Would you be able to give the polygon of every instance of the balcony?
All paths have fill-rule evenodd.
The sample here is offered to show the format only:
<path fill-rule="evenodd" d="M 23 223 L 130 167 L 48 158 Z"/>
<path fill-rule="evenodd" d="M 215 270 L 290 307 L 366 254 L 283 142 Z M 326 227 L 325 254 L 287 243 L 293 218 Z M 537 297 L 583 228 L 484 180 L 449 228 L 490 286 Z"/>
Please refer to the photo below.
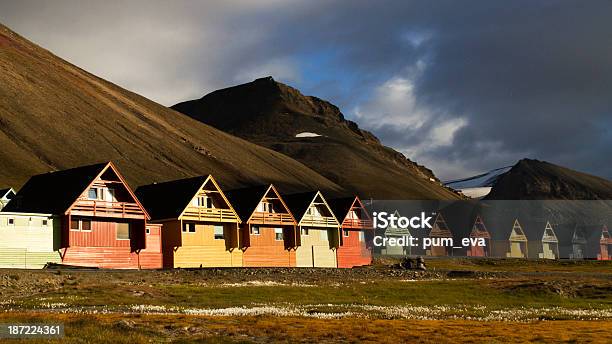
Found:
<path fill-rule="evenodd" d="M 369 229 L 373 228 L 373 221 L 371 220 L 355 219 L 350 219 L 346 218 L 342 223 L 342 227 L 347 228 L 360 228 Z"/>
<path fill-rule="evenodd" d="M 287 213 L 274 213 L 254 212 L 250 219 L 250 224 L 265 225 L 287 225 L 292 226 L 296 224 L 292 217 Z"/>
<path fill-rule="evenodd" d="M 301 226 L 322 227 L 337 227 L 339 226 L 337 221 L 332 217 L 327 217 L 311 215 L 304 215 L 301 222 L 300 223 Z"/>
<path fill-rule="evenodd" d="M 187 220 L 199 221 L 220 222 L 224 222 L 237 223 L 238 219 L 234 212 L 228 209 L 209 208 L 195 207 L 188 207 L 182 215 L 182 219 Z"/>
<path fill-rule="evenodd" d="M 113 202 L 94 200 L 79 200 L 74 206 L 71 211 L 71 215 L 90 216 L 121 218 L 130 218 L 141 219 L 144 217 L 144 213 L 138 205 L 134 203 L 122 202 Z"/>

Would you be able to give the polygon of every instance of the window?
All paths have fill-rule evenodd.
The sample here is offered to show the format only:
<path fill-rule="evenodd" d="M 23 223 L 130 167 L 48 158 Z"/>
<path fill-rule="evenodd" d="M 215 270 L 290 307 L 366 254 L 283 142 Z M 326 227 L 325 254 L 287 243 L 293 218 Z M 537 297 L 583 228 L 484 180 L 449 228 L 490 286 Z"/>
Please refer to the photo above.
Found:
<path fill-rule="evenodd" d="M 365 240 L 365 233 L 363 231 L 359 231 L 359 241 L 364 242 Z"/>
<path fill-rule="evenodd" d="M 109 202 L 116 202 L 115 191 L 114 189 L 110 188 L 104 190 L 106 191 L 105 193 L 106 195 L 105 200 Z"/>
<path fill-rule="evenodd" d="M 303 235 L 307 235 L 305 236 L 309 235 L 309 229 L 307 228 L 302 228 L 301 230 L 301 234 Z"/>
<path fill-rule="evenodd" d="M 254 227 L 251 227 L 250 232 L 251 235 L 260 235 L 260 228 L 256 226 L 252 226 Z"/>
<path fill-rule="evenodd" d="M 200 196 L 196 197 L 194 204 L 195 206 L 209 208 L 214 208 L 212 200 L 213 199 L 209 197 L 204 195 L 205 196 Z"/>
<path fill-rule="evenodd" d="M 275 228 L 275 240 L 278 241 L 282 241 L 283 239 L 283 229 L 281 228 Z"/>
<path fill-rule="evenodd" d="M 91 221 L 89 220 L 81 220 L 81 225 L 80 229 L 83 231 L 91 231 Z"/>
<path fill-rule="evenodd" d="M 130 227 L 129 223 L 117 223 L 117 237 L 116 235 L 117 240 L 129 240 L 130 238 Z"/>
<path fill-rule="evenodd" d="M 8 221 L 8 225 L 14 226 L 15 224 L 15 219 L 13 218 L 9 218 Z"/>
<path fill-rule="evenodd" d="M 194 233 L 196 232 L 196 228 L 195 223 L 183 223 L 183 227 L 182 231 L 188 233 Z"/>
<path fill-rule="evenodd" d="M 261 202 L 259 207 L 259 211 L 261 212 L 272 213 L 274 212 L 273 208 L 273 204 L 269 202 Z"/>
<path fill-rule="evenodd" d="M 98 189 L 96 188 L 90 188 L 88 192 L 88 199 L 93 200 L 97 200 L 98 198 Z"/>
<path fill-rule="evenodd" d="M 224 238 L 224 227 L 222 226 L 215 225 L 214 228 L 214 239 L 217 240 L 223 240 Z"/>
<path fill-rule="evenodd" d="M 323 241 L 328 241 L 328 231 L 326 230 L 321 230 L 320 233 L 320 240 Z"/>
<path fill-rule="evenodd" d="M 43 221 L 42 219 L 42 225 L 44 226 L 48 226 L 48 220 L 44 219 Z"/>
<path fill-rule="evenodd" d="M 80 230 L 79 221 L 78 219 L 71 219 L 70 224 L 70 229 L 73 230 Z"/>
<path fill-rule="evenodd" d="M 349 237 L 349 231 L 345 229 L 343 231 L 343 236 L 345 237 Z"/>
<path fill-rule="evenodd" d="M 146 234 L 149 235 L 150 235 L 150 228 L 146 228 Z"/>

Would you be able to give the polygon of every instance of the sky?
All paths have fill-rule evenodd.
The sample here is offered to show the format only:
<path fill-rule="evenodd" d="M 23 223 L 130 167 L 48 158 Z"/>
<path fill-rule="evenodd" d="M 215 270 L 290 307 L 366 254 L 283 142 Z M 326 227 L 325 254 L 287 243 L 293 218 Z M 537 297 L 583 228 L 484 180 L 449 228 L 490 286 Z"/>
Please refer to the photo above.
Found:
<path fill-rule="evenodd" d="M 84 1 L 80 0 L 30 1 L 0 0 L 0 22 L 59 56 L 107 80 L 168 106 L 184 100 L 199 98 L 212 91 L 269 75 L 302 91 L 337 104 L 345 115 L 415 162 L 430 167 L 441 180 L 455 179 L 510 165 L 523 158 L 536 158 L 612 179 L 612 1 L 486 1 L 357 1 L 288 1 L 270 0 L 248 1 Z"/>

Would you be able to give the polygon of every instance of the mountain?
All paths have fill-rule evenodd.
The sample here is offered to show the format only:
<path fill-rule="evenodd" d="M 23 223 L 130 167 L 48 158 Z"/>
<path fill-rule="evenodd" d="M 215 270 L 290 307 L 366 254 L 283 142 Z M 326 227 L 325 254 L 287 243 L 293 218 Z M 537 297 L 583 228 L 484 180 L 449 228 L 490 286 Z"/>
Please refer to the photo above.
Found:
<path fill-rule="evenodd" d="M 218 130 L 97 77 L 61 59 L 0 25 L 0 147 L 0 186 L 20 187 L 31 175 L 88 164 L 111 160 L 117 164 L 132 186 L 166 180 L 211 173 L 226 188 L 273 182 L 289 192 L 317 189 L 334 192 L 345 192 L 339 186 L 302 164 L 284 155 L 256 145 Z"/>
<path fill-rule="evenodd" d="M 488 172 L 474 176 L 445 182 L 444 185 L 458 191 L 471 198 L 481 198 L 487 195 L 491 191 L 492 187 L 498 179 L 512 168 L 512 166 L 508 166 L 492 170 Z"/>
<path fill-rule="evenodd" d="M 484 199 L 511 200 L 544 200 L 548 199 L 569 200 L 612 200 L 612 182 L 608 180 L 543 161 L 528 159 L 522 159 L 507 172 L 500 176 L 494 184 L 490 192 Z"/>
<path fill-rule="evenodd" d="M 270 76 L 248 83 L 212 92 L 199 99 L 175 104 L 172 108 L 200 121 L 255 143 L 272 149 L 298 160 L 344 188 L 355 192 L 365 198 L 390 199 L 459 199 L 458 195 L 442 185 L 430 170 L 409 160 L 399 152 L 382 145 L 374 135 L 359 128 L 356 123 L 345 119 L 338 107 L 317 97 L 303 95 L 298 90 L 276 81 Z"/>

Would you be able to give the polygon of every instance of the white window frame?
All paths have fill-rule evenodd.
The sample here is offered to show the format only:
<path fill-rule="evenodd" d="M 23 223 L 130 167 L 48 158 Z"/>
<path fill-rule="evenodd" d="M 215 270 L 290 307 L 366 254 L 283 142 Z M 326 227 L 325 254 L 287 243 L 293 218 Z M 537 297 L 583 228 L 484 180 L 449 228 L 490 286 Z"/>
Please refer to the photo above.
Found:
<path fill-rule="evenodd" d="M 275 241 L 284 241 L 284 236 L 283 229 L 281 228 L 275 228 Z M 278 234 L 280 234 L 281 238 L 282 239 L 278 239 Z"/>
<path fill-rule="evenodd" d="M 14 217 L 9 217 L 7 220 L 7 224 L 10 226 L 15 226 L 15 222 L 16 222 Z"/>
<path fill-rule="evenodd" d="M 128 238 L 119 238 L 118 233 L 119 235 L 118 227 L 116 227 L 115 239 L 118 240 L 131 240 L 131 227 L 129 223 L 127 224 L 128 232 Z"/>
<path fill-rule="evenodd" d="M 225 240 L 225 230 L 224 226 L 214 225 L 213 228 L 213 236 L 214 240 Z M 221 228 L 221 238 L 217 238 L 217 232 L 216 232 L 218 228 Z"/>
<path fill-rule="evenodd" d="M 255 235 L 259 236 L 261 233 L 261 228 L 258 226 L 251 226 L 250 229 L 250 235 Z"/>
<path fill-rule="evenodd" d="M 83 219 L 79 219 L 79 231 L 86 232 L 91 232 L 92 230 L 92 222 L 91 220 L 87 220 L 90 224 L 89 230 L 84 230 L 83 227 Z"/>
<path fill-rule="evenodd" d="M 184 222 L 183 224 L 182 233 L 189 233 L 191 234 L 196 233 L 196 224 L 193 222 Z M 189 230 L 191 229 L 191 226 L 193 226 L 193 231 Z"/>
<path fill-rule="evenodd" d="M 87 199 L 90 200 L 98 200 L 99 194 L 99 189 L 95 187 L 92 187 L 88 189 L 87 195 Z M 96 194 L 96 197 L 94 198 L 91 197 L 91 193 L 93 190 Z"/>

